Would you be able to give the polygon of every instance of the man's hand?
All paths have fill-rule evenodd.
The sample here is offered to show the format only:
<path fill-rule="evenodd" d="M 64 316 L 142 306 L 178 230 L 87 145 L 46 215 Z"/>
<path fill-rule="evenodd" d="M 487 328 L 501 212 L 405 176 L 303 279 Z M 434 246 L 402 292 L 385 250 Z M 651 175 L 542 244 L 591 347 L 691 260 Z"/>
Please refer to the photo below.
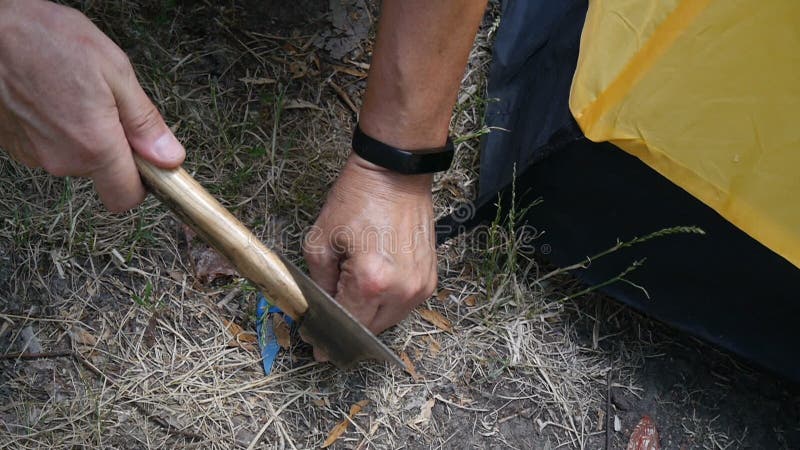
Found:
<path fill-rule="evenodd" d="M 352 154 L 331 192 L 315 226 L 306 239 L 305 255 L 313 278 L 373 332 L 378 333 L 400 321 L 418 304 L 425 300 L 436 287 L 436 264 L 431 193 L 432 175 L 399 175 L 376 166 Z M 376 44 L 370 69 L 368 85 L 359 119 L 360 127 L 367 135 L 392 146 L 410 151 L 445 146 L 449 121 L 469 52 L 486 5 L 486 0 L 383 0 Z"/>
<path fill-rule="evenodd" d="M 75 10 L 41 0 L 0 0 L 0 146 L 11 154 L 13 158 L 30 167 L 42 167 L 55 176 L 84 176 L 92 178 L 99 196 L 108 209 L 117 212 L 132 208 L 142 200 L 145 193 L 132 157 L 132 150 L 159 167 L 170 168 L 180 165 L 185 155 L 184 149 L 173 135 L 138 83 L 132 67 L 124 53 L 84 16 Z"/>
<path fill-rule="evenodd" d="M 304 250 L 312 277 L 338 301 L 373 332 L 378 333 L 400 321 L 418 304 L 427 298 L 435 288 L 437 278 L 431 186 L 432 175 L 395 175 L 352 154 L 329 195 L 327 201 L 312 231 L 307 235 Z"/>

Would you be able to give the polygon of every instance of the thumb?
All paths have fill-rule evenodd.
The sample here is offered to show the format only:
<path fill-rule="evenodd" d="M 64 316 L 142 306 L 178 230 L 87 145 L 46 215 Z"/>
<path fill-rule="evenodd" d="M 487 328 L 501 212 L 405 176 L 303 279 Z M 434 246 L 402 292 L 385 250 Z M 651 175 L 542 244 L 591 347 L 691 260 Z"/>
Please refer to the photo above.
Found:
<path fill-rule="evenodd" d="M 127 75 L 110 83 L 117 106 L 121 123 L 128 141 L 133 151 L 152 163 L 163 168 L 173 168 L 179 166 L 185 158 L 185 150 L 166 124 L 157 109 L 147 96 L 137 80 L 132 68 Z"/>

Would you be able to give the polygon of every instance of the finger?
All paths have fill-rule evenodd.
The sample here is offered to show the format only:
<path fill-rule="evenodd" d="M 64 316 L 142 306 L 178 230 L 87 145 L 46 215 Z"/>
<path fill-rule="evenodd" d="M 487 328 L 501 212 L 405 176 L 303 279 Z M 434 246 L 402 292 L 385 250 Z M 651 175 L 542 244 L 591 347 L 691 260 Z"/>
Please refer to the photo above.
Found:
<path fill-rule="evenodd" d="M 141 203 L 145 196 L 145 191 L 141 181 L 140 176 L 131 155 L 131 151 L 126 140 L 120 136 L 119 145 L 124 147 L 110 153 L 109 161 L 99 168 L 93 171 L 90 175 L 94 183 L 95 189 L 106 208 L 113 212 L 121 212 L 126 211 Z"/>
<path fill-rule="evenodd" d="M 358 264 L 352 260 L 346 260 L 341 264 L 342 270 L 337 269 L 338 275 L 335 300 L 353 316 L 357 320 L 361 323 L 366 325 L 370 324 L 376 313 L 378 308 L 376 299 L 369 299 L 364 295 L 364 291 L 351 268 Z M 314 356 L 317 361 L 323 362 L 329 360 L 328 356 L 321 350 L 317 347 L 314 347 Z"/>
<path fill-rule="evenodd" d="M 353 317 L 366 326 L 371 324 L 377 312 L 382 296 L 386 293 L 385 289 L 373 287 L 377 284 L 372 278 L 376 268 L 368 268 L 353 257 L 342 263 L 337 289 L 337 294 L 335 298 Z"/>
<path fill-rule="evenodd" d="M 34 168 L 41 167 L 34 155 L 34 151 L 33 144 L 25 136 L 17 136 L 17 138 L 9 144 L 7 150 L 12 159 L 30 168 Z"/>
<path fill-rule="evenodd" d="M 325 242 L 320 228 L 315 226 L 308 232 L 304 241 L 303 249 L 304 257 L 308 265 L 310 276 L 319 286 L 333 297 L 337 296 L 337 287 L 340 275 L 340 256 L 333 251 Z"/>
<path fill-rule="evenodd" d="M 410 314 L 413 307 L 406 303 L 398 302 L 390 302 L 380 306 L 368 327 L 376 335 L 397 324 Z"/>
<path fill-rule="evenodd" d="M 313 347 L 313 355 L 315 360 L 321 362 L 325 362 L 329 361 L 327 354 L 317 347 Z M 300 336 L 303 341 L 313 345 L 313 343 L 305 334 L 302 328 L 300 330 Z"/>
<path fill-rule="evenodd" d="M 313 355 L 315 360 L 321 362 L 326 362 L 330 360 L 327 354 L 317 347 L 313 347 Z"/>
<path fill-rule="evenodd" d="M 9 148 L 8 153 L 10 155 L 11 159 L 31 169 L 36 168 L 40 166 L 34 159 L 28 156 L 24 152 L 16 150 Z"/>
<path fill-rule="evenodd" d="M 185 150 L 166 124 L 155 106 L 150 100 L 138 82 L 132 68 L 125 71 L 122 76 L 112 77 L 109 81 L 118 109 L 121 123 L 131 147 L 136 153 L 157 166 L 164 168 L 173 168 L 179 166 L 185 158 Z"/>

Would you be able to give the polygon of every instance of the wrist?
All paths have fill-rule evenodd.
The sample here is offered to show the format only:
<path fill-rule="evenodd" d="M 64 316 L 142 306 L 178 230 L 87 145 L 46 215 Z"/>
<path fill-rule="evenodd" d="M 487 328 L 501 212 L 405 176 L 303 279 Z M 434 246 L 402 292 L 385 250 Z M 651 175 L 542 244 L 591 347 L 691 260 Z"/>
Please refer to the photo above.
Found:
<path fill-rule="evenodd" d="M 454 146 L 448 137 L 446 146 L 426 149 L 401 149 L 378 140 L 365 133 L 360 125 L 356 125 L 353 133 L 352 144 L 353 151 L 360 157 L 372 163 L 401 174 L 429 174 L 448 170 L 454 156 Z"/>
<path fill-rule="evenodd" d="M 371 188 L 386 188 L 392 192 L 416 195 L 420 195 L 431 196 L 433 178 L 433 174 L 421 174 L 407 175 L 398 173 L 377 165 L 366 160 L 354 153 L 351 153 L 342 173 L 353 172 L 358 178 L 363 179 L 365 184 Z"/>
<path fill-rule="evenodd" d="M 398 110 L 388 113 L 383 111 L 379 112 L 372 112 L 365 107 L 359 117 L 359 124 L 363 132 L 375 139 L 395 147 L 412 152 L 418 149 L 426 149 L 443 147 L 446 143 L 449 131 L 449 114 L 437 117 Z"/>

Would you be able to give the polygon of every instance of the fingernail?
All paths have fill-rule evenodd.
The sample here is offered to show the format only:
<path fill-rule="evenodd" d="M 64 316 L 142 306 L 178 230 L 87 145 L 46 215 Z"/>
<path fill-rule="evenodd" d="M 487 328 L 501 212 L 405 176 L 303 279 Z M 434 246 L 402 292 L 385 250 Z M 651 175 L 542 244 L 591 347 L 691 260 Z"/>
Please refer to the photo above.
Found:
<path fill-rule="evenodd" d="M 166 162 L 174 162 L 183 158 L 184 151 L 180 143 L 174 135 L 170 132 L 166 132 L 155 141 L 153 145 L 153 151 L 160 159 Z"/>

